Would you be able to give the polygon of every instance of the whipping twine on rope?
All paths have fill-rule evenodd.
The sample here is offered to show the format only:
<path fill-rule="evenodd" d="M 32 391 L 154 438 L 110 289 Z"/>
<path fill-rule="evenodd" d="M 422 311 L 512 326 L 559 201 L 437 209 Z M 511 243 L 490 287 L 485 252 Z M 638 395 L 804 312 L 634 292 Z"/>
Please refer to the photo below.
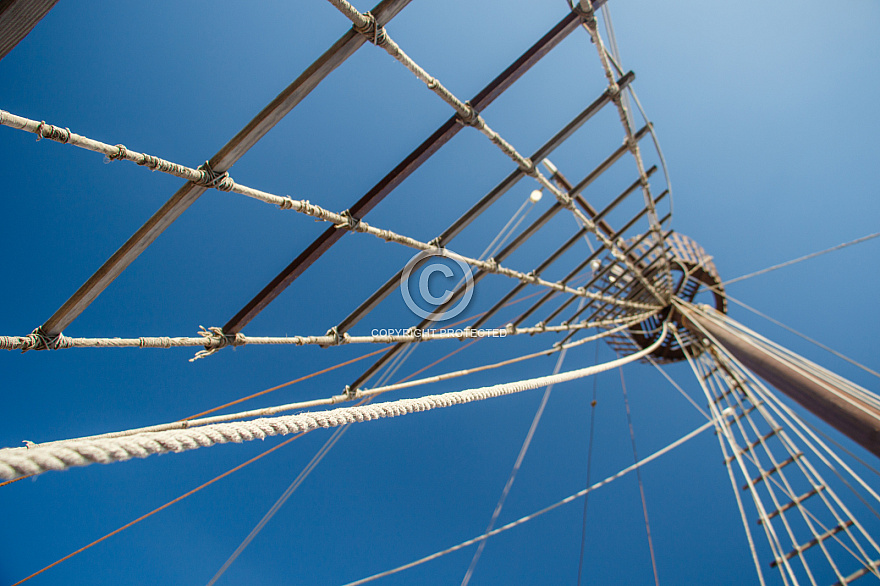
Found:
<path fill-rule="evenodd" d="M 668 332 L 668 325 L 664 324 L 662 333 L 652 345 L 626 357 L 601 364 L 553 375 L 466 390 L 360 406 L 344 407 L 321 412 L 305 413 L 246 421 L 216 424 L 186 429 L 142 433 L 121 437 L 62 441 L 26 448 L 15 448 L 0 450 L 0 479 L 11 480 L 21 476 L 38 474 L 50 470 L 60 470 L 97 463 L 112 463 L 150 455 L 184 451 L 231 442 L 237 443 L 304 432 L 322 427 L 326 428 L 425 411 L 507 395 L 582 378 L 636 361 L 648 355 L 662 344 Z"/>

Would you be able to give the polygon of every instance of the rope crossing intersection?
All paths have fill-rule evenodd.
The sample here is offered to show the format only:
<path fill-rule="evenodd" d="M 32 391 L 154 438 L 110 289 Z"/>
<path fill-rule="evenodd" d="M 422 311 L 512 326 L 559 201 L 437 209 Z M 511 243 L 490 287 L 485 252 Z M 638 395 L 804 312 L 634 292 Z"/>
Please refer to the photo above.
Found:
<path fill-rule="evenodd" d="M 608 257 L 587 285 L 574 289 L 567 282 L 540 279 L 539 271 L 511 270 L 494 259 L 472 258 L 452 252 L 440 245 L 441 238 L 428 242 L 371 226 L 349 210 L 337 214 L 303 200 L 281 197 L 237 184 L 225 170 L 219 174 L 209 161 L 196 170 L 119 146 L 105 145 L 63 129 L 0 111 L 0 124 L 20 128 L 59 142 L 90 148 L 114 160 L 126 160 L 180 177 L 201 187 L 239 193 L 331 223 L 334 230 L 365 233 L 418 250 L 443 251 L 484 273 L 499 274 L 519 281 L 521 286 L 538 285 L 553 295 L 563 294 L 582 301 L 576 315 L 589 308 L 593 314 L 577 323 L 572 317 L 558 325 L 548 325 L 558 312 L 532 327 L 519 327 L 518 323 L 481 331 L 507 335 L 569 332 L 598 327 L 606 331 L 589 339 L 606 338 L 625 331 L 668 308 L 673 281 L 668 236 L 654 207 L 659 198 L 652 196 L 649 181 L 651 170 L 644 167 L 639 150 L 638 138 L 621 99 L 621 88 L 611 67 L 617 67 L 600 39 L 593 10 L 575 10 L 572 22 L 584 24 L 598 51 L 609 85 L 606 92 L 617 109 L 626 134 L 623 149 L 634 157 L 639 175 L 636 183 L 643 193 L 646 207 L 633 220 L 647 216 L 648 229 L 636 244 L 603 227 L 600 213 L 580 203 L 578 190 L 564 184 L 564 178 L 556 170 L 547 178 L 532 159 L 523 156 L 508 142 L 488 126 L 479 111 L 467 102 L 459 99 L 411 59 L 393 41 L 371 13 L 361 14 L 344 0 L 330 1 L 353 21 L 355 31 L 402 63 L 455 110 L 462 125 L 476 128 L 516 164 L 520 173 L 531 177 L 554 196 L 560 209 L 567 209 L 599 244 L 592 261 L 605 251 Z M 116 438 L 95 439 L 76 445 L 77 440 L 54 442 L 0 452 L 0 477 L 8 478 L 94 462 L 110 462 L 167 451 L 180 451 L 219 443 L 242 441 L 283 433 L 294 433 L 435 408 L 545 386 L 551 376 L 484 388 L 310 414 L 287 415 L 272 422 L 244 422 L 221 428 L 205 427 L 190 421 L 179 426 L 187 433 L 154 431 L 142 439 L 135 434 L 117 434 L 115 443 L 94 443 Z M 41 327 L 29 336 L 0 337 L 0 348 L 26 351 L 80 347 L 205 347 L 196 357 L 204 357 L 224 347 L 251 344 L 274 344 L 335 346 L 360 343 L 396 344 L 377 364 L 387 366 L 386 374 L 399 367 L 406 358 L 397 348 L 414 348 L 411 342 L 474 337 L 469 328 L 464 335 L 423 336 L 409 333 L 390 336 L 353 336 L 342 328 L 333 328 L 325 336 L 251 337 L 227 326 L 204 328 L 198 337 L 72 338 L 51 327 Z M 603 369 L 646 357 L 670 339 L 667 335 L 668 321 L 664 318 L 651 343 L 622 360 L 602 365 Z M 369 390 L 355 383 L 342 397 L 347 400 L 365 397 L 370 390 L 380 392 L 408 388 L 405 384 L 377 386 Z M 596 373 L 599 368 L 568 371 L 556 383 Z M 555 346 L 554 351 L 576 345 L 569 336 Z M 684 350 L 691 342 L 679 339 L 678 346 Z M 686 438 L 708 428 L 708 422 Z"/>

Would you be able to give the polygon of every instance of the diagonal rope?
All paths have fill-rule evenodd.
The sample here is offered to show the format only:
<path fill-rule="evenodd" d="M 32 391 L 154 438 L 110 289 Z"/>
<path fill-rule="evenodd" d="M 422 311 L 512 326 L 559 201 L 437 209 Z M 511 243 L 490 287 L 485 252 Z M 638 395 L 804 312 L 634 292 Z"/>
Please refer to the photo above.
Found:
<path fill-rule="evenodd" d="M 264 457 L 308 433 L 304 432 L 288 439 L 235 467 L 221 474 L 193 489 L 132 521 L 58 560 L 12 585 L 18 586 L 57 565 L 85 551 L 111 537 L 190 496 L 233 473 Z"/>
<path fill-rule="evenodd" d="M 633 276 L 638 279 L 649 293 L 660 302 L 666 304 L 666 298 L 621 251 L 619 246 L 599 230 L 595 222 L 585 216 L 583 212 L 574 205 L 571 194 L 560 190 L 540 171 L 535 163 L 520 153 L 508 142 L 489 126 L 479 112 L 472 106 L 456 97 L 438 80 L 430 75 L 407 55 L 377 22 L 370 13 L 362 14 L 346 0 L 329 0 L 338 10 L 351 20 L 357 30 L 407 68 L 433 92 L 455 109 L 461 122 L 477 129 L 525 172 L 556 197 L 557 201 L 574 215 L 617 258 L 625 264 Z M 631 129 L 626 124 L 628 145 L 636 157 L 639 167 L 643 190 L 648 196 L 647 178 L 641 160 L 637 155 L 638 146 Z M 646 204 L 649 211 L 649 222 L 655 235 L 660 234 L 652 197 Z M 609 83 L 613 94 L 619 94 L 619 86 L 613 78 Z"/>
<path fill-rule="evenodd" d="M 593 390 L 591 403 L 590 422 L 590 429 L 588 445 L 586 486 L 590 487 L 591 477 L 593 447 L 595 423 L 595 417 L 597 402 L 597 390 L 598 376 L 593 379 Z M 586 538 L 588 505 L 589 499 L 589 493 L 584 495 L 584 503 L 582 519 L 582 528 L 578 570 L 578 577 L 577 586 L 580 586 L 582 577 Z M 598 362 L 599 344 L 596 345 L 594 362 Z"/>
<path fill-rule="evenodd" d="M 523 524 L 584 496 L 589 493 L 622 477 L 676 448 L 714 425 L 711 421 L 703 424 L 693 431 L 638 462 L 597 483 L 536 512 L 479 536 L 460 543 L 454 546 L 393 569 L 349 583 L 343 586 L 358 586 L 375 580 L 379 578 L 391 575 L 436 559 Z"/>
<path fill-rule="evenodd" d="M 224 563 L 208 583 L 207 586 L 213 586 L 258 534 L 297 489 L 332 448 L 350 426 L 346 425 L 337 429 L 325 443 L 308 464 L 282 494 L 254 528 Z"/>
<path fill-rule="evenodd" d="M 659 586 L 659 580 L 653 543 L 643 483 L 641 475 L 641 470 L 639 466 L 636 471 L 643 513 L 654 578 L 655 586 Z M 619 367 L 619 371 L 628 426 L 630 435 L 634 461 L 638 462 L 636 443 L 631 413 L 626 384 L 622 367 Z"/>
<path fill-rule="evenodd" d="M 545 390 L 538 408 L 533 418 L 532 422 L 518 454 L 512 469 L 494 510 L 486 530 L 486 534 L 493 530 L 502 510 L 507 497 L 514 483 L 541 419 L 553 389 L 553 385 L 548 385 Z M 460 586 L 467 586 L 473 574 L 487 542 L 482 540 L 473 557 Z M 568 348 L 562 348 L 553 371 L 554 375 L 558 374 L 564 361 Z"/>
<path fill-rule="evenodd" d="M 824 344 L 767 315 L 760 311 L 730 296 L 726 291 L 724 294 L 727 299 L 755 314 L 794 334 L 826 351 L 875 376 L 880 378 L 880 373 L 835 350 Z"/>
<path fill-rule="evenodd" d="M 788 261 L 757 271 L 728 280 L 722 283 L 722 287 L 733 283 L 741 281 L 804 261 L 813 258 L 847 247 L 867 241 L 880 236 L 880 232 L 878 232 L 844 243 Z"/>
<path fill-rule="evenodd" d="M 339 427 L 280 497 L 223 565 L 209 582 L 207 586 L 212 586 L 241 554 L 277 512 L 286 502 L 323 459 L 350 426 Z M 403 383 L 449 358 L 480 340 L 476 339 L 458 348 L 400 380 L 399 383 Z M 385 374 L 380 377 L 379 383 L 390 378 L 400 367 L 409 356 L 411 354 L 401 355 L 397 365 L 393 362 L 387 365 Z M 370 402 L 373 397 L 367 397 L 362 402 Z"/>

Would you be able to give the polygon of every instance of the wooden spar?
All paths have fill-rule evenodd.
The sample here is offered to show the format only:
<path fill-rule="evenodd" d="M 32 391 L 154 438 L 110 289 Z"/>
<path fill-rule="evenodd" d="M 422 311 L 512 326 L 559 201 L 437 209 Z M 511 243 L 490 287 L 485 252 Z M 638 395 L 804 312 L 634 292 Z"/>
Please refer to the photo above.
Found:
<path fill-rule="evenodd" d="M 784 361 L 756 345 L 750 344 L 733 334 L 726 328 L 706 318 L 696 311 L 686 312 L 682 319 L 683 325 L 700 338 L 704 338 L 706 332 L 746 367 L 815 415 L 875 455 L 880 457 L 880 410 L 854 396 L 846 390 L 825 379 L 821 385 L 802 368 L 788 361 Z"/>
<path fill-rule="evenodd" d="M 593 260 L 600 254 L 604 247 L 599 247 L 596 251 L 578 265 L 564 277 L 562 282 L 566 283 L 573 278 L 585 268 Z M 647 212 L 647 208 L 644 208 L 620 230 L 611 234 L 610 239 L 613 243 L 640 218 L 644 216 Z M 553 296 L 551 295 L 546 295 L 541 298 L 528 310 L 517 319 L 514 323 L 521 323 Z M 637 180 L 622 193 L 617 199 L 623 196 L 633 193 L 640 185 L 640 180 Z M 575 298 L 570 298 L 558 311 L 554 313 L 543 322 L 546 323 L 554 317 Z M 653 200 L 655 204 L 665 197 L 666 191 Z M 623 253 L 632 260 L 630 253 L 632 249 L 632 246 Z M 583 287 L 588 288 L 598 279 L 594 277 L 591 281 Z M 649 177 L 657 168 L 653 167 L 647 171 Z M 650 233 L 646 232 L 639 241 L 645 238 Z M 602 270 L 607 270 L 611 267 L 609 265 Z M 634 260 L 635 266 L 638 266 L 637 261 Z"/>
<path fill-rule="evenodd" d="M 558 173 L 553 176 L 570 193 L 574 196 L 575 200 L 606 235 L 612 236 L 616 233 L 603 218 L 609 209 L 607 207 L 601 212 L 597 212 L 579 193 L 586 185 L 586 179 L 595 179 L 593 172 L 577 186 L 572 186 L 565 177 Z M 533 270 L 534 274 L 540 274 L 566 251 L 586 233 L 586 228 L 581 228 L 564 244 Z M 483 315 L 472 327 L 478 327 L 489 319 L 515 295 L 524 288 L 524 284 L 520 283 L 516 286 Z M 625 190 L 613 201 L 618 202 L 637 189 L 641 185 L 640 180 L 636 180 L 632 185 Z M 605 247 L 600 245 L 590 256 L 590 260 L 599 254 Z M 656 165 L 646 171 L 649 178 L 656 170 Z M 575 275 L 571 273 L 566 278 L 566 282 Z M 601 168 L 606 164 L 603 162 L 597 169 Z M 621 156 L 616 153 L 611 157 Z M 606 161 L 612 160 L 610 156 Z M 641 129 L 646 131 L 647 127 Z"/>
<path fill-rule="evenodd" d="M 183 186 L 79 288 L 42 326 L 43 332 L 50 336 L 59 334 L 77 318 L 103 291 L 114 280 L 166 229 L 205 191 L 205 187 L 189 182 Z M 335 44 L 313 63 L 222 148 L 209 162 L 213 170 L 221 174 L 225 172 L 319 84 L 325 78 L 367 41 L 364 36 L 350 28 Z M 410 0 L 383 0 L 372 12 L 380 23 L 387 23 L 407 5 Z"/>
<path fill-rule="evenodd" d="M 477 217 L 526 175 L 521 168 L 517 168 L 501 182 L 468 210 L 438 237 L 437 242 L 438 246 L 446 246 Z M 606 91 L 530 157 L 534 161 L 541 161 L 568 138 L 594 115 L 610 102 L 611 95 Z M 340 333 L 347 331 L 357 323 L 399 286 L 403 268 L 400 270 L 363 302 L 336 327 Z M 618 79 L 619 87 L 624 88 L 632 82 L 634 74 L 630 72 Z M 602 173 L 597 173 L 609 159 L 621 156 L 624 151 L 618 149 L 614 154 L 592 171 L 588 177 Z M 581 197 L 578 202 L 590 206 Z M 571 186 L 566 186 L 567 191 L 572 192 Z M 584 207 L 589 215 L 589 207 Z M 639 139 L 644 135 L 637 135 Z"/>
<path fill-rule="evenodd" d="M 576 297 L 570 296 L 555 310 L 540 323 L 549 323 L 574 301 Z M 514 321 L 514 325 L 521 323 L 536 309 L 552 297 L 545 295 L 531 308 Z M 652 233 L 649 231 L 644 233 L 624 251 L 625 256 L 630 256 L 637 246 Z M 583 288 L 589 288 L 599 280 L 616 262 L 607 265 L 586 284 Z M 590 301 L 565 321 L 569 323 L 593 305 Z M 634 263 L 637 267 L 647 254 L 656 248 L 662 241 L 655 243 L 649 250 L 637 258 Z M 565 278 L 570 280 L 574 275 L 585 267 L 587 263 L 581 263 L 577 271 L 573 271 Z M 613 310 L 604 305 L 592 314 L 595 316 L 605 308 L 609 313 Z M 606 294 L 612 285 L 610 283 L 600 290 L 600 294 Z M 665 191 L 655 199 L 655 203 L 660 201 L 668 192 Z M 661 219 L 661 223 L 665 222 L 672 214 L 668 214 Z M 664 236 L 664 240 L 673 231 L 669 230 Z M 646 213 L 646 209 L 641 213 Z"/>
<path fill-rule="evenodd" d="M 0 59 L 4 58 L 16 45 L 24 39 L 39 22 L 55 5 L 58 0 L 0 0 Z"/>
<path fill-rule="evenodd" d="M 315 240 L 234 316 L 222 328 L 227 335 L 238 333 L 243 328 L 344 235 L 344 231 L 329 228 Z M 455 114 L 353 205 L 348 210 L 353 217 L 361 219 L 438 150 L 458 133 L 463 127 L 459 117 Z M 581 16 L 576 12 L 571 12 L 537 42 L 474 97 L 469 101 L 476 111 L 481 111 L 581 24 Z M 594 0 L 593 4 L 596 9 L 606 0 Z"/>
<path fill-rule="evenodd" d="M 523 231 L 494 257 L 496 261 L 501 262 L 532 236 L 564 207 L 558 202 L 555 203 Z M 399 344 L 381 356 L 350 386 L 355 389 L 366 381 L 373 373 L 399 353 L 407 344 Z M 434 312 L 442 312 L 453 306 L 464 293 L 466 287 L 460 287 L 455 290 L 447 301 Z M 590 216 L 597 213 L 581 196 L 577 195 L 572 199 Z M 473 273 L 473 287 L 477 284 L 487 273 L 479 270 Z M 432 320 L 425 319 L 416 326 L 419 329 L 423 329 L 432 323 Z M 571 189 L 575 193 L 586 186 L 586 179 Z M 649 170 L 649 175 L 656 171 L 655 167 Z M 629 256 L 631 248 L 623 253 Z M 589 179 L 594 173 L 590 173 L 587 177 Z M 554 177 L 558 178 L 558 173 L 554 173 Z M 638 181 L 633 185 L 638 186 Z"/>

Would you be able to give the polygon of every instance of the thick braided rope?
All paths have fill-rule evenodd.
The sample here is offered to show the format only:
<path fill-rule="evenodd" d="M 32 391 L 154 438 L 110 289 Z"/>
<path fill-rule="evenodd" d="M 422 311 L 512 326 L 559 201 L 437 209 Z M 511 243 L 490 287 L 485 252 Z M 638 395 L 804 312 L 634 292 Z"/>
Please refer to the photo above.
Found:
<path fill-rule="evenodd" d="M 179 452 L 231 442 L 238 443 L 274 436 L 294 434 L 321 428 L 326 428 L 425 411 L 488 399 L 562 383 L 606 371 L 638 360 L 654 351 L 665 339 L 667 330 L 665 324 L 663 333 L 656 342 L 646 349 L 623 358 L 585 368 L 563 373 L 486 387 L 375 404 L 339 408 L 322 412 L 306 413 L 241 422 L 223 423 L 186 429 L 148 433 L 120 437 L 90 440 L 74 440 L 27 448 L 13 448 L 0 450 L 0 479 L 11 480 L 22 476 L 39 474 L 49 470 L 59 470 L 96 463 L 110 463 L 172 452 Z"/>

